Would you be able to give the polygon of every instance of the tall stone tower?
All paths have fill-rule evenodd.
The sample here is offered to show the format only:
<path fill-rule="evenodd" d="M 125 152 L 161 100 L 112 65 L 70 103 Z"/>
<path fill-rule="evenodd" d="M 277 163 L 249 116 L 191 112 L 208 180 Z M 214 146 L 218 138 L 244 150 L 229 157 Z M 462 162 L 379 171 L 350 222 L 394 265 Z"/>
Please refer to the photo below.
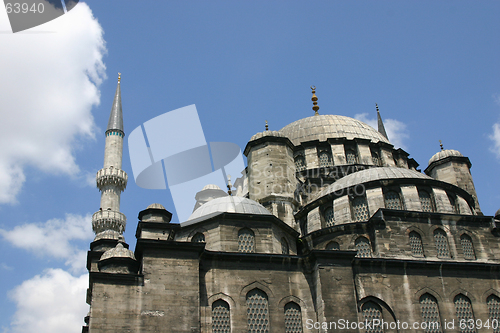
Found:
<path fill-rule="evenodd" d="M 101 192 L 100 210 L 93 214 L 92 221 L 93 230 L 96 235 L 94 241 L 103 239 L 114 240 L 123 240 L 123 234 L 126 224 L 126 216 L 120 212 L 120 198 L 121 192 L 125 190 L 128 178 L 127 174 L 121 169 L 124 135 L 120 84 L 121 74 L 119 74 L 117 87 L 106 132 L 105 133 L 106 139 L 105 144 L 104 165 L 102 169 L 97 172 L 96 180 L 97 186 Z"/>

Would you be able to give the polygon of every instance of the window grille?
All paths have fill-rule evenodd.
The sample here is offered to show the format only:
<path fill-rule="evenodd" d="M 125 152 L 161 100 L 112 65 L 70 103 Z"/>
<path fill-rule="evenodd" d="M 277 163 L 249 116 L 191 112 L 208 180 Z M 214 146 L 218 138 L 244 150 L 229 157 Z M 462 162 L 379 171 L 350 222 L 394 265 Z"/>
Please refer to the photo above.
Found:
<path fill-rule="evenodd" d="M 304 157 L 300 155 L 301 156 L 297 156 L 295 159 L 296 172 L 298 172 L 302 171 L 306 169 L 306 164 L 305 159 Z"/>
<path fill-rule="evenodd" d="M 432 295 L 426 293 L 420 297 L 420 303 L 423 322 L 425 322 L 427 326 L 423 329 L 425 333 L 440 333 L 442 332 L 440 316 L 437 301 Z"/>
<path fill-rule="evenodd" d="M 326 250 L 340 250 L 340 246 L 338 242 L 332 241 L 333 242 L 329 242 L 326 247 Z"/>
<path fill-rule="evenodd" d="M 474 316 L 471 303 L 469 299 L 465 296 L 460 294 L 455 297 L 454 301 L 458 323 L 463 322 L 469 324 L 469 320 L 472 320 L 471 323 L 474 322 L 475 324 Z M 465 328 L 460 328 L 460 333 L 476 333 L 475 325 L 469 326 L 467 324 Z"/>
<path fill-rule="evenodd" d="M 332 207 L 330 207 L 325 210 L 324 215 L 325 223 L 326 227 L 330 227 L 334 225 L 335 224 L 334 219 L 334 212 Z"/>
<path fill-rule="evenodd" d="M 409 235 L 410 244 L 411 250 L 412 255 L 420 257 L 424 256 L 422 240 L 420 234 L 414 231 L 411 231 Z"/>
<path fill-rule="evenodd" d="M 475 260 L 476 258 L 471 237 L 466 234 L 462 234 L 460 238 L 463 251 L 465 259 L 470 259 Z"/>
<path fill-rule="evenodd" d="M 254 253 L 255 251 L 255 239 L 254 234 L 251 230 L 247 229 L 243 229 L 239 231 L 238 236 L 238 252 L 250 253 Z"/>
<path fill-rule="evenodd" d="M 372 301 L 370 301 L 363 304 L 362 308 L 363 320 L 365 323 L 368 322 L 370 327 L 367 327 L 365 333 L 383 333 L 382 325 L 378 325 L 374 326 L 373 323 L 374 320 L 379 320 L 379 322 L 382 322 L 382 312 L 380 306 Z"/>
<path fill-rule="evenodd" d="M 422 191 L 424 190 L 420 191 L 419 192 L 419 198 L 421 203 L 422 211 L 425 212 L 434 212 L 434 209 L 431 196 L 427 191 Z"/>
<path fill-rule="evenodd" d="M 351 149 L 347 149 L 349 150 L 346 150 L 346 156 L 347 164 L 357 164 L 357 155 L 355 151 Z"/>
<path fill-rule="evenodd" d="M 491 323 L 490 325 L 493 326 L 493 332 L 496 333 L 500 333 L 500 298 L 494 295 L 490 295 L 487 299 L 487 305 L 489 314 L 489 318 Z"/>
<path fill-rule="evenodd" d="M 246 302 L 247 304 L 248 333 L 269 333 L 269 325 L 268 302 L 267 295 L 259 289 L 254 289 L 247 294 Z"/>
<path fill-rule="evenodd" d="M 370 244 L 367 238 L 363 237 L 359 237 L 356 241 L 355 243 L 355 247 L 357 251 L 357 257 L 362 258 L 367 258 L 371 257 L 371 249 Z"/>
<path fill-rule="evenodd" d="M 436 247 L 437 252 L 437 256 L 440 258 L 450 258 L 450 254 L 449 249 L 448 242 L 446 234 L 443 230 L 439 229 L 434 230 L 434 236 Z"/>
<path fill-rule="evenodd" d="M 231 333 L 230 314 L 230 309 L 228 303 L 222 300 L 216 300 L 212 305 L 212 333 Z"/>
<path fill-rule="evenodd" d="M 301 309 L 299 305 L 293 302 L 288 302 L 290 303 L 286 304 L 284 309 L 285 313 L 285 333 L 303 333 Z"/>
<path fill-rule="evenodd" d="M 385 194 L 385 208 L 398 210 L 402 210 L 403 209 L 400 197 L 398 193 L 394 191 L 390 191 Z"/>
<path fill-rule="evenodd" d="M 324 152 L 320 152 L 319 157 L 320 167 L 329 167 L 333 166 L 333 160 L 331 154 L 327 152 L 323 151 Z"/>
<path fill-rule="evenodd" d="M 288 255 L 289 253 L 289 246 L 287 240 L 283 237 L 281 240 L 282 255 L 283 254 L 284 254 Z"/>
<path fill-rule="evenodd" d="M 361 196 L 353 199 L 352 203 L 353 215 L 353 221 L 356 222 L 363 221 L 367 221 L 369 218 L 369 214 L 367 202 L 366 198 Z"/>
<path fill-rule="evenodd" d="M 191 241 L 197 243 L 204 243 L 205 241 L 205 237 L 203 233 L 198 233 L 200 232 L 196 233 L 192 238 Z"/>

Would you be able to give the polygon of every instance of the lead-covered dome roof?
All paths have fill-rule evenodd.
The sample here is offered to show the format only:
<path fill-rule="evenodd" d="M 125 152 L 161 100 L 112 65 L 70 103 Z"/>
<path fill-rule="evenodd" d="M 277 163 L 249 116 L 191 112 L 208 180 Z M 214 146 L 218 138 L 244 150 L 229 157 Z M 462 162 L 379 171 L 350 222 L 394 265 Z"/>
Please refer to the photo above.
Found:
<path fill-rule="evenodd" d="M 231 196 L 226 196 L 224 197 L 216 198 L 204 204 L 193 212 L 187 221 L 195 220 L 204 216 L 212 216 L 216 213 L 226 213 L 224 212 L 235 213 L 255 214 L 264 215 L 271 215 L 271 213 L 264 207 L 260 204 L 252 200 L 243 197 Z"/>
<path fill-rule="evenodd" d="M 329 138 L 346 138 L 350 140 L 357 138 L 368 139 L 375 143 L 378 142 L 390 143 L 389 140 L 372 127 L 356 119 L 338 115 L 317 115 L 298 120 L 286 126 L 279 131 L 291 140 L 294 145 L 300 145 L 301 143 L 314 140 L 325 141 Z"/>
<path fill-rule="evenodd" d="M 428 163 L 429 165 L 432 163 L 437 161 L 451 156 L 462 157 L 464 156 L 459 152 L 459 151 L 451 149 L 448 149 L 440 151 L 439 152 L 432 156 Z"/>
<path fill-rule="evenodd" d="M 434 179 L 424 174 L 410 169 L 394 167 L 379 167 L 375 168 L 370 168 L 347 175 L 324 189 L 318 194 L 317 198 L 319 198 L 334 192 L 337 192 L 342 190 L 359 184 L 363 184 L 372 181 L 398 179 Z"/>

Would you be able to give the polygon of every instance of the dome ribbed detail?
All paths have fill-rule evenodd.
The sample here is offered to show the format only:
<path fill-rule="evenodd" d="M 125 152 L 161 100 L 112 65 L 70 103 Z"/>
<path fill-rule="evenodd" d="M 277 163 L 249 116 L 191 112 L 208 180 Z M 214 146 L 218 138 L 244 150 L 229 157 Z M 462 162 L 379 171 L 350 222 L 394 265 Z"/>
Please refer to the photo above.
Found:
<path fill-rule="evenodd" d="M 316 115 L 296 121 L 286 126 L 279 131 L 291 140 L 294 145 L 299 145 L 303 142 L 316 140 L 325 141 L 330 138 L 346 138 L 350 140 L 357 138 L 368 139 L 374 142 L 381 142 L 390 143 L 383 135 L 373 128 L 366 124 L 358 120 L 348 117 L 336 115 Z"/>
<path fill-rule="evenodd" d="M 252 200 L 243 197 L 229 196 L 214 199 L 210 201 L 203 205 L 193 212 L 188 221 L 192 220 L 208 215 L 219 212 L 222 213 L 226 212 L 233 213 L 258 214 L 263 215 L 271 215 L 271 213 L 264 207 L 260 204 Z"/>
<path fill-rule="evenodd" d="M 451 156 L 462 157 L 464 156 L 459 152 L 459 151 L 451 149 L 448 149 L 440 151 L 439 152 L 432 156 L 428 163 L 429 165 L 432 163 L 437 161 Z"/>

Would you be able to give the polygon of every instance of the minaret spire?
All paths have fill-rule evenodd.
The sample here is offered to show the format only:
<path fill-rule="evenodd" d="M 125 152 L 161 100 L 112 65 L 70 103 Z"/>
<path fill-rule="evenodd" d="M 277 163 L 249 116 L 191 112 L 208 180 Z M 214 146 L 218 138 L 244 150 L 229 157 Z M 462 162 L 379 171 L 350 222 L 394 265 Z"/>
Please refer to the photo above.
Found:
<path fill-rule="evenodd" d="M 121 192 L 125 190 L 127 184 L 128 176 L 121 168 L 122 164 L 123 140 L 125 135 L 123 127 L 123 120 L 121 98 L 121 89 L 120 85 L 121 75 L 119 72 L 117 87 L 111 111 L 107 129 L 105 133 L 106 139 L 105 143 L 104 164 L 103 168 L 97 172 L 96 180 L 97 186 L 101 192 L 100 210 L 93 214 L 92 221 L 93 230 L 96 234 L 95 241 L 102 239 L 118 240 L 123 241 L 123 233 L 125 229 L 126 221 L 125 215 L 120 212 L 120 198 Z"/>
<path fill-rule="evenodd" d="M 124 134 L 123 125 L 122 105 L 121 100 L 121 89 L 120 85 L 121 77 L 121 73 L 118 73 L 118 82 L 114 99 L 110 116 L 108 123 L 107 131 L 116 130 L 120 131 Z"/>
<path fill-rule="evenodd" d="M 379 110 L 378 104 L 376 104 L 377 115 L 378 125 L 378 132 L 382 134 L 387 140 L 388 138 L 382 119 Z"/>

